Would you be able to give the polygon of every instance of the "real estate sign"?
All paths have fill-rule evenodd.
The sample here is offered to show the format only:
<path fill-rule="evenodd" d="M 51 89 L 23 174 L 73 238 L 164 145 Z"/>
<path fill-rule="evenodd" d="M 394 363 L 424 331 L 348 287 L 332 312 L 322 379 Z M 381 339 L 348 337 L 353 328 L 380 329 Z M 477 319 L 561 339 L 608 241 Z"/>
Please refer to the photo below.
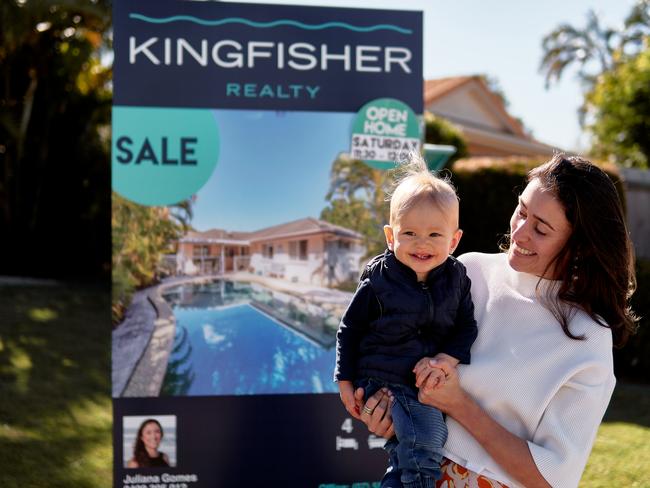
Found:
<path fill-rule="evenodd" d="M 114 278 L 142 285 L 113 299 L 127 307 L 113 333 L 113 377 L 115 486 L 215 487 L 222 486 L 374 486 L 387 463 L 381 442 L 345 413 L 332 379 L 336 328 L 369 252 L 368 240 L 350 203 L 338 198 L 333 177 L 362 160 L 374 161 L 374 168 L 419 145 L 417 114 L 422 113 L 422 15 L 418 12 L 159 0 L 115 0 L 114 5 L 114 89 L 112 163 L 114 198 Z M 138 269 L 128 256 L 153 249 L 161 255 L 149 269 Z M 136 232 L 142 249 L 122 244 Z"/>

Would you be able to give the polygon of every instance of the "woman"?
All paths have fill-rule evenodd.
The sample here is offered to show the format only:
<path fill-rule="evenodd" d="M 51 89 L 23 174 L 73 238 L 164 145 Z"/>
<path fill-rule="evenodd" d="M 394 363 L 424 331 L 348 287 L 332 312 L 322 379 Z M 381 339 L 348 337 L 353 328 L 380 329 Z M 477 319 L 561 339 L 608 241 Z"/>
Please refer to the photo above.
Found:
<path fill-rule="evenodd" d="M 133 456 L 127 463 L 128 468 L 166 467 L 169 467 L 169 459 L 166 454 L 158 451 L 158 448 L 163 438 L 164 434 L 161 424 L 155 419 L 147 419 L 140 425 L 134 445 Z"/>
<path fill-rule="evenodd" d="M 604 172 L 584 159 L 559 154 L 529 173 L 528 182 L 510 221 L 510 244 L 506 254 L 496 255 L 470 253 L 461 257 L 471 279 L 479 335 L 472 348 L 472 364 L 445 370 L 448 379 L 442 387 L 434 389 L 429 378 L 432 364 L 426 364 L 415 371 L 420 401 L 446 412 L 449 436 L 443 453 L 447 459 L 438 486 L 577 487 L 614 386 L 611 345 L 623 346 L 637 321 L 628 305 L 635 283 L 632 252 L 621 206 L 614 185 Z M 373 433 L 392 436 L 389 391 L 368 398 L 362 419 Z M 383 486 L 401 486 L 392 482 L 388 472 Z"/>

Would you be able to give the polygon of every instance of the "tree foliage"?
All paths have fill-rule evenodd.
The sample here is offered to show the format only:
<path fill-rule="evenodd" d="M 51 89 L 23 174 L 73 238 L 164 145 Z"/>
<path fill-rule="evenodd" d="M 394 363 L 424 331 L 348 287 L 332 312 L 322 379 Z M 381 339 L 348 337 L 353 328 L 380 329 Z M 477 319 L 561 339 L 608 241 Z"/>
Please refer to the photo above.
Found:
<path fill-rule="evenodd" d="M 622 28 L 603 27 L 597 14 L 592 10 L 587 11 L 586 25 L 579 28 L 564 22 L 542 39 L 543 56 L 539 69 L 545 74 L 547 88 L 554 82 L 558 82 L 569 67 L 577 67 L 579 76 L 587 88 L 591 87 L 599 75 L 615 68 L 617 64 L 637 55 L 643 48 L 644 40 L 650 33 L 650 0 L 638 0 L 624 21 Z"/>
<path fill-rule="evenodd" d="M 130 302 L 133 290 L 153 284 L 158 277 L 159 266 L 164 254 L 175 252 L 174 246 L 187 230 L 192 214 L 192 201 L 187 200 L 173 206 L 165 207 L 148 207 L 129 201 L 114 193 L 112 200 L 112 300 L 113 318 L 114 322 L 119 321 L 125 308 Z"/>
<path fill-rule="evenodd" d="M 456 147 L 456 152 L 447 163 L 448 167 L 455 161 L 463 158 L 469 155 L 466 141 L 458 128 L 448 121 L 429 112 L 425 112 L 424 116 L 425 128 L 425 143 L 434 144 L 450 145 Z"/>
<path fill-rule="evenodd" d="M 543 38 L 542 45 L 544 53 L 539 70 L 545 71 L 546 86 L 548 87 L 551 83 L 559 81 L 566 69 L 570 66 L 578 65 L 578 75 L 584 81 L 588 82 L 592 80 L 600 73 L 609 69 L 613 66 L 613 56 L 617 34 L 615 29 L 602 27 L 597 15 L 592 9 L 587 12 L 587 22 L 585 28 L 578 28 L 566 23 L 559 26 Z"/>
<path fill-rule="evenodd" d="M 640 0 L 633 7 L 619 29 L 603 27 L 594 11 L 589 11 L 585 28 L 577 28 L 568 24 L 561 25 L 543 39 L 544 55 L 539 69 L 545 72 L 547 85 L 559 80 L 568 67 L 577 65 L 579 76 L 584 83 L 585 92 L 583 104 L 579 110 L 581 125 L 586 125 L 592 135 L 592 152 L 594 157 L 608 159 L 627 167 L 647 168 L 650 154 L 650 92 L 648 88 L 650 79 L 650 0 Z"/>
<path fill-rule="evenodd" d="M 330 175 L 330 185 L 326 198 L 328 205 L 321 213 L 320 218 L 331 223 L 355 230 L 363 235 L 368 257 L 378 254 L 386 247 L 382 227 L 388 223 L 388 213 L 387 190 L 392 180 L 392 172 L 374 169 L 359 160 L 353 159 L 342 152 L 333 163 Z"/>
<path fill-rule="evenodd" d="M 613 70 L 603 74 L 586 97 L 586 105 L 593 121 L 589 127 L 594 137 L 592 151 L 596 157 L 604 158 L 608 157 L 624 167 L 648 168 L 650 160 L 650 48 L 626 62 L 619 65 Z"/>
<path fill-rule="evenodd" d="M 109 214 L 110 210 L 109 133 L 111 94 L 109 87 L 111 71 L 99 61 L 111 23 L 109 0 L 61 0 L 56 2 L 41 0 L 7 0 L 0 4 L 0 169 L 0 227 L 4 236 L 0 250 L 0 271 L 7 273 L 28 273 L 38 275 L 70 276 L 107 274 L 109 266 Z"/>

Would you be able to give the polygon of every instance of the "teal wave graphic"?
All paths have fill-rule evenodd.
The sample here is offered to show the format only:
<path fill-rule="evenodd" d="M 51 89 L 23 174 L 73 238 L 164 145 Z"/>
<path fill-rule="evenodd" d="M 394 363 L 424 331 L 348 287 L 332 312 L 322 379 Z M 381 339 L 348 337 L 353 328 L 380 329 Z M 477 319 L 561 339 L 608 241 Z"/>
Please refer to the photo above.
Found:
<path fill-rule="evenodd" d="M 412 30 L 389 24 L 380 24 L 371 26 L 361 27 L 341 22 L 330 22 L 312 25 L 288 19 L 282 19 L 270 22 L 257 22 L 242 18 L 229 18 L 213 20 L 207 20 L 187 15 L 178 15 L 162 18 L 155 18 L 136 13 L 132 13 L 128 16 L 133 19 L 156 24 L 162 24 L 183 21 L 191 22 L 205 26 L 219 26 L 232 23 L 237 23 L 258 28 L 272 28 L 280 26 L 291 26 L 307 30 L 321 30 L 333 28 L 338 28 L 345 29 L 356 32 L 373 32 L 381 30 L 388 30 L 397 32 L 403 34 L 413 34 Z"/>

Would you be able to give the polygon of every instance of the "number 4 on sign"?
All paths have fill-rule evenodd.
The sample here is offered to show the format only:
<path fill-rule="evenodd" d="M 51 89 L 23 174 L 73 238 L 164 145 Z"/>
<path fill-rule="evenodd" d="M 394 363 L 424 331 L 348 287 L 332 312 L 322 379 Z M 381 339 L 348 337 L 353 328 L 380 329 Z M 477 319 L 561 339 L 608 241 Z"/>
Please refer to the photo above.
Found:
<path fill-rule="evenodd" d="M 341 430 L 349 434 L 350 433 L 352 432 L 353 428 L 352 423 L 352 419 L 347 417 L 341 426 Z"/>

